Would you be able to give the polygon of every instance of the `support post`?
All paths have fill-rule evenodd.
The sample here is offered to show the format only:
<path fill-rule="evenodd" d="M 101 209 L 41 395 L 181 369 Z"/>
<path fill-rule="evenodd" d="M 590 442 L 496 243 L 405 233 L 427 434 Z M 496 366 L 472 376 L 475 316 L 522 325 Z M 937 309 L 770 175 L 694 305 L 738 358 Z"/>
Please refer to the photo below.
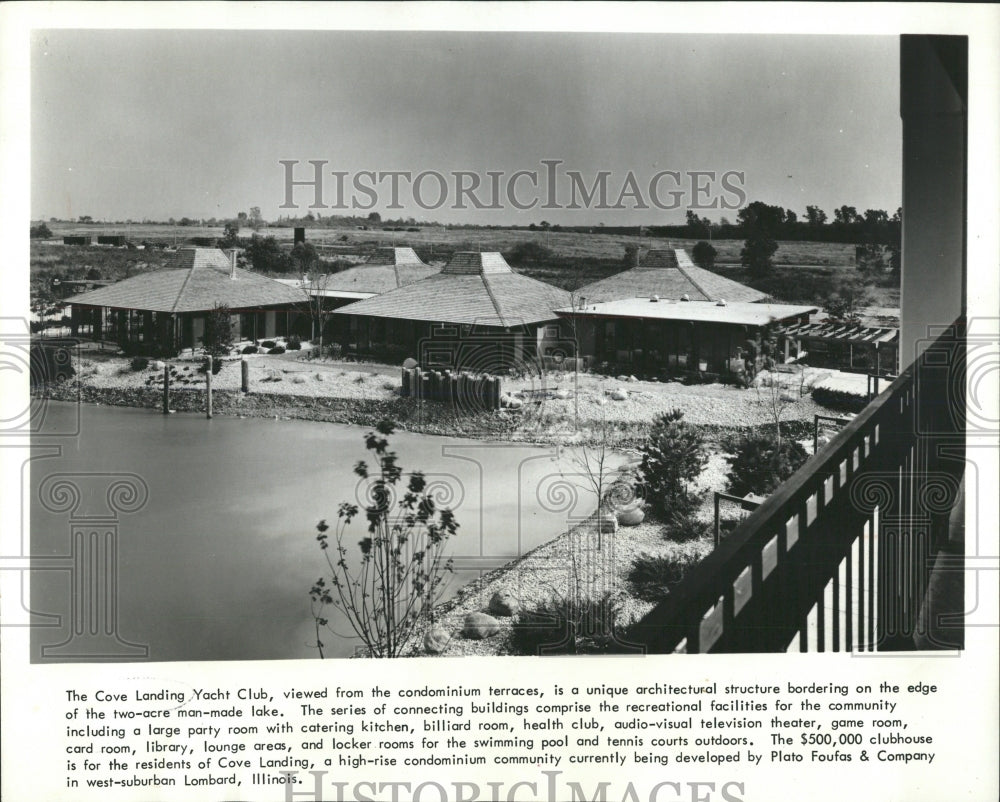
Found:
<path fill-rule="evenodd" d="M 211 420 L 213 411 L 213 397 L 212 388 L 213 366 L 213 356 L 208 354 L 206 376 L 207 400 L 206 418 Z"/>

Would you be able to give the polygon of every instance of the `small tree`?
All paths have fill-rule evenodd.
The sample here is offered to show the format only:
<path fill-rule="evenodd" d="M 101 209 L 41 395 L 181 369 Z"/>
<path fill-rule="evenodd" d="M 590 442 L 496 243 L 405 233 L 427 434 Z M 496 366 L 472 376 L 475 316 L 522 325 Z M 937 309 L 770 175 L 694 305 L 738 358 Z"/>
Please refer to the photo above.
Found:
<path fill-rule="evenodd" d="M 395 423 L 384 419 L 364 440 L 376 463 L 372 471 L 365 461 L 359 461 L 353 471 L 364 480 L 372 480 L 368 495 L 371 502 L 363 509 L 368 523 L 366 536 L 359 541 L 360 564 L 350 564 L 345 540 L 348 528 L 360 511 L 357 504 L 341 503 L 334 529 L 333 550 L 327 533 L 330 527 L 324 520 L 317 525 L 318 539 L 329 569 L 329 578 L 320 577 L 309 592 L 316 629 L 317 647 L 323 657 L 320 627 L 333 631 L 323 609 L 328 605 L 336 606 L 373 657 L 397 657 L 404 653 L 421 621 L 430 617 L 443 589 L 444 576 L 452 570 L 452 561 L 444 556 L 447 542 L 456 532 L 459 526 L 450 509 L 438 509 L 422 472 L 411 472 L 401 495 L 397 489 L 404 477 L 395 452 L 389 450 L 388 438 L 395 431 Z"/>
<path fill-rule="evenodd" d="M 231 314 L 230 308 L 224 304 L 216 304 L 206 317 L 203 344 L 206 355 L 211 355 L 216 361 L 217 366 L 221 367 L 220 357 L 227 355 L 232 351 L 234 343 Z"/>
<path fill-rule="evenodd" d="M 697 505 L 697 498 L 688 488 L 689 483 L 698 477 L 707 463 L 707 456 L 703 434 L 698 428 L 681 420 L 684 414 L 677 409 L 662 415 L 654 424 L 649 436 L 641 451 L 640 477 L 644 485 L 646 499 L 652 503 L 663 517 L 687 514 Z"/>
<path fill-rule="evenodd" d="M 693 246 L 692 257 L 696 265 L 705 269 L 710 269 L 714 268 L 715 260 L 717 253 L 716 249 L 709 243 L 704 241 L 700 241 Z"/>
<path fill-rule="evenodd" d="M 777 326 L 772 322 L 762 332 L 757 348 L 756 371 L 767 370 L 767 376 L 756 376 L 755 385 L 758 401 L 774 425 L 774 433 L 773 437 L 775 448 L 780 451 L 782 443 L 781 421 L 787 409 L 801 399 L 805 382 L 805 375 L 800 364 L 791 366 L 788 380 L 781 380 L 776 369 L 781 362 Z"/>

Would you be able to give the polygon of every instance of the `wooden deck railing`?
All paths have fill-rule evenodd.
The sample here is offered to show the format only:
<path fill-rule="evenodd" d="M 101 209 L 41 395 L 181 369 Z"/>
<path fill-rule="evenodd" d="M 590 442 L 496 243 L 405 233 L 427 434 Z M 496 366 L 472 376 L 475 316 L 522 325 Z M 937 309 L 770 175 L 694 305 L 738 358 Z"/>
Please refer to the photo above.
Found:
<path fill-rule="evenodd" d="M 947 523 L 964 467 L 964 327 L 961 320 L 943 332 L 915 362 L 727 537 L 672 590 L 669 597 L 637 624 L 631 638 L 645 644 L 650 652 L 748 652 L 912 649 L 921 605 L 935 556 L 947 537 Z"/>

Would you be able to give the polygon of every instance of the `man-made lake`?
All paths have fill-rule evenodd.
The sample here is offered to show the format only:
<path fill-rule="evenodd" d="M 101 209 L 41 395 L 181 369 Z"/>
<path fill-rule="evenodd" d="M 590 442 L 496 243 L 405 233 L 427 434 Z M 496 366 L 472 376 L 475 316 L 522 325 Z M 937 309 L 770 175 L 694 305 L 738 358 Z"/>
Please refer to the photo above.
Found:
<path fill-rule="evenodd" d="M 339 503 L 356 500 L 361 490 L 352 466 L 369 456 L 362 441 L 367 428 L 316 422 L 223 418 L 208 420 L 196 414 L 163 415 L 155 410 L 49 403 L 40 435 L 72 430 L 79 412 L 79 435 L 60 437 L 38 436 L 38 446 L 60 446 L 61 454 L 32 460 L 30 498 L 32 556 L 31 610 L 37 615 L 61 616 L 57 626 L 33 628 L 32 659 L 41 661 L 72 659 L 85 639 L 69 638 L 72 625 L 71 584 L 87 568 L 73 567 L 71 525 L 77 524 L 79 557 L 103 561 L 117 549 L 117 570 L 94 569 L 116 578 L 117 634 L 124 641 L 148 646 L 148 660 L 278 659 L 318 657 L 307 591 L 326 567 L 315 537 L 319 519 L 335 520 Z M 555 460 L 556 449 L 399 433 L 390 439 L 404 470 L 422 470 L 438 489 L 440 502 L 454 510 L 461 527 L 451 550 L 457 569 L 449 584 L 453 591 L 477 575 L 555 537 L 595 506 L 593 495 L 561 495 L 566 477 L 579 470 L 569 460 Z M 135 511 L 117 513 L 117 530 L 108 507 L 108 488 L 119 480 L 109 474 L 136 474 L 148 490 L 148 499 Z M 75 627 L 83 633 L 106 626 L 85 612 L 104 603 L 95 597 L 77 606 Z M 357 642 L 325 635 L 326 656 L 349 656 Z M 117 531 L 97 548 L 79 548 L 95 532 Z M 363 514 L 347 541 L 353 554 L 364 531 Z M 113 499 L 113 507 L 130 509 L 128 492 Z M 66 502 L 66 482 L 79 489 L 79 500 Z M 339 631 L 349 632 L 345 624 L 330 616 Z"/>

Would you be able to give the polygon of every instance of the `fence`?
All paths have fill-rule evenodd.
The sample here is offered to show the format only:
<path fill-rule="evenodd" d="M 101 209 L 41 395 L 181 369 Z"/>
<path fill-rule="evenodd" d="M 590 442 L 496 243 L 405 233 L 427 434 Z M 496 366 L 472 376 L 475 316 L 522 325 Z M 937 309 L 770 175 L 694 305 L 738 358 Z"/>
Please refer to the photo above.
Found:
<path fill-rule="evenodd" d="M 734 652 L 867 650 L 894 651 L 912 649 L 919 632 L 918 617 L 936 555 L 946 547 L 949 514 L 957 496 L 964 463 L 964 384 L 954 378 L 964 375 L 964 331 L 961 321 L 933 342 L 917 361 L 758 508 L 680 583 L 672 589 L 669 597 L 636 625 L 636 637 L 653 652 Z M 949 634 L 950 649 L 962 642 L 961 622 Z"/>
<path fill-rule="evenodd" d="M 500 408 L 501 388 L 501 381 L 499 377 L 489 376 L 479 376 L 463 372 L 424 370 L 419 367 L 403 368 L 402 375 L 401 393 L 404 397 L 410 397 L 420 400 L 432 400 L 455 404 L 465 409 L 476 410 L 495 410 Z"/>

